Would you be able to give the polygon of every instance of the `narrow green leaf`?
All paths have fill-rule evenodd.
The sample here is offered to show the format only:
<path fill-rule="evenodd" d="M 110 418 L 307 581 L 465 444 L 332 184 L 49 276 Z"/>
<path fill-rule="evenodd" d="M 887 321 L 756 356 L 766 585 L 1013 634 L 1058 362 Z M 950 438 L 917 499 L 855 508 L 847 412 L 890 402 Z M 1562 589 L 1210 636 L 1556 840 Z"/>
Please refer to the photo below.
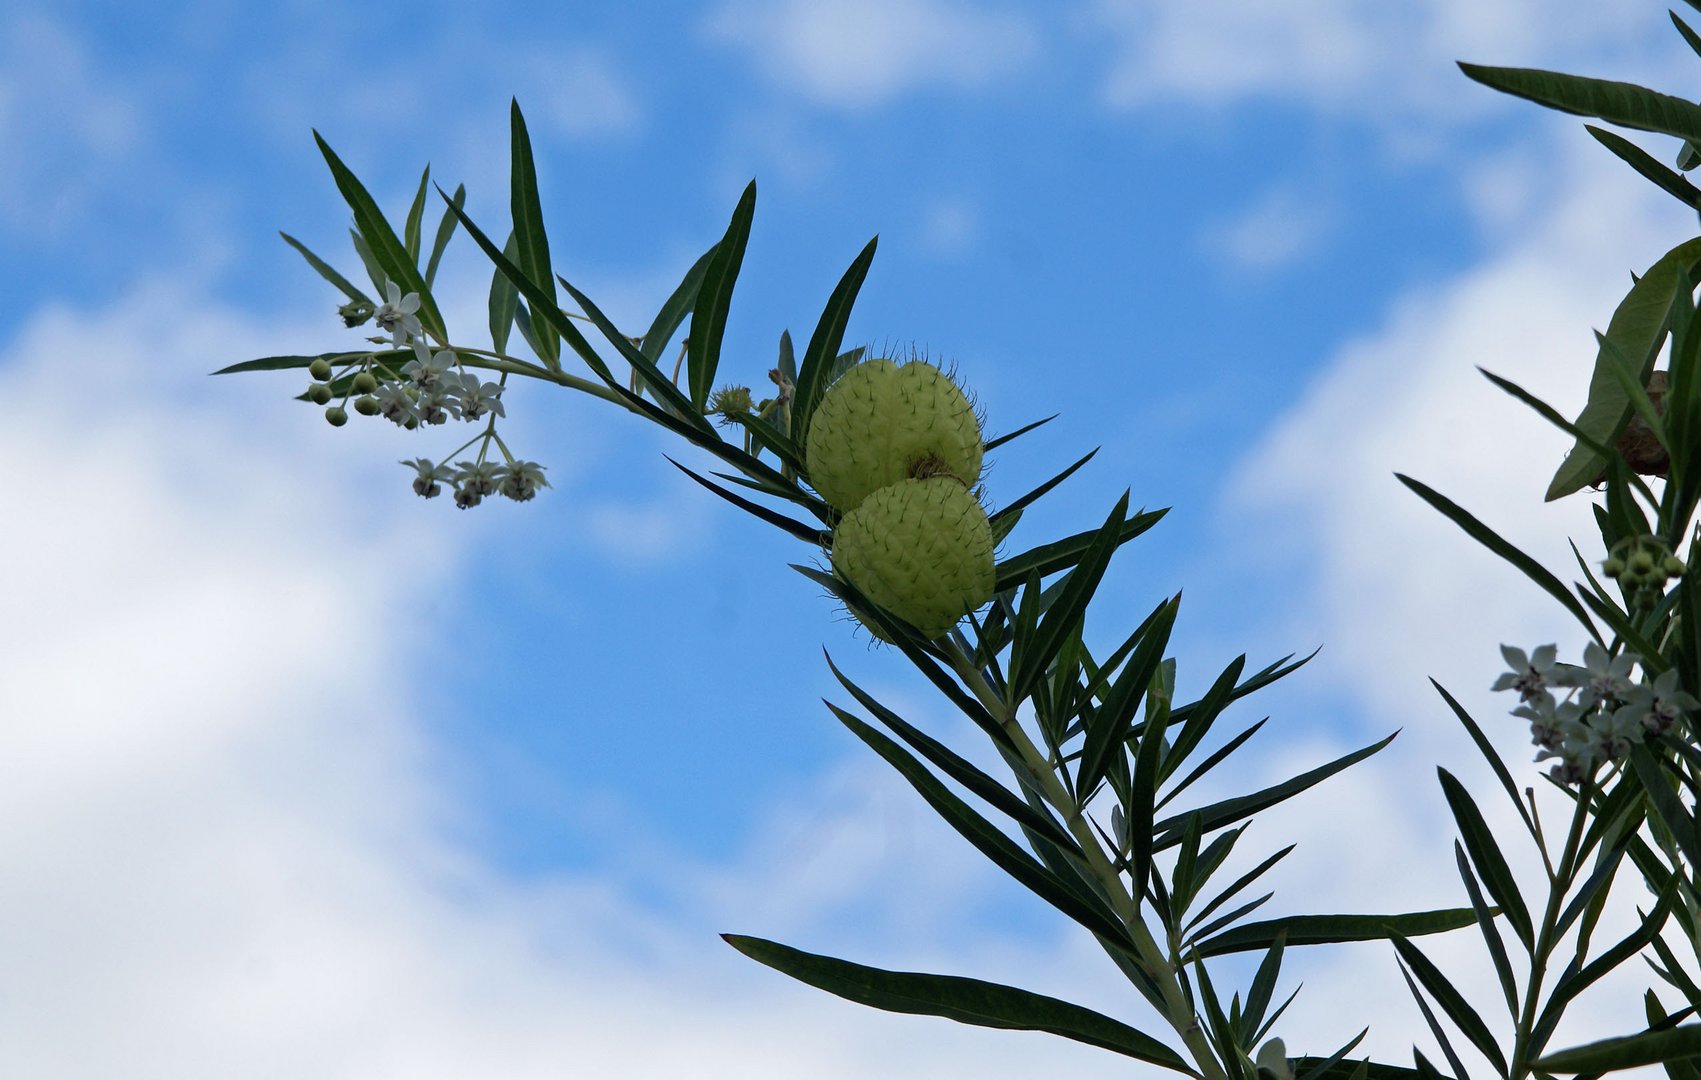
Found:
<path fill-rule="evenodd" d="M 1294 796 L 1342 770 L 1380 751 L 1396 737 L 1397 733 L 1287 781 L 1248 795 L 1220 801 L 1196 811 L 1203 816 L 1207 831 L 1245 818 Z M 1165 850 L 1179 839 L 1186 815 L 1179 815 L 1157 822 L 1154 828 L 1158 833 L 1154 850 Z"/>
<path fill-rule="evenodd" d="M 1011 701 L 1019 702 L 1026 699 L 1078 622 L 1082 619 L 1115 550 L 1120 546 L 1129 496 L 1126 490 L 1104 524 L 1082 554 L 1059 598 L 1043 616 L 1035 630 L 1033 643 L 1022 655 L 1019 669 L 1013 656 L 1010 675 Z"/>
<path fill-rule="evenodd" d="M 1105 902 L 1091 902 L 1063 878 L 1040 864 L 1007 836 L 958 798 L 902 747 L 854 715 L 828 702 L 828 707 L 841 722 L 892 765 L 949 825 L 1003 870 L 1042 899 L 1104 939 L 1121 944 L 1128 943 L 1128 933 Z"/>
<path fill-rule="evenodd" d="M 1236 701 L 1297 671 L 1317 655 L 1321 648 L 1290 664 L 1292 653 L 1271 664 L 1235 687 L 1228 697 L 1228 704 Z M 1203 707 L 1206 703 L 1202 700 L 1172 708 L 1172 723 L 1189 723 L 1194 711 Z"/>
<path fill-rule="evenodd" d="M 279 235 L 304 258 L 313 269 L 323 278 L 341 291 L 352 301 L 372 304 L 374 301 L 292 236 L 280 231 Z"/>
<path fill-rule="evenodd" d="M 425 330 L 440 341 L 447 340 L 442 317 L 415 263 L 401 243 L 366 189 L 315 130 L 314 137 L 333 174 L 336 185 L 353 213 L 358 233 L 381 275 L 386 275 L 405 293 L 417 293 L 421 302 L 417 315 Z"/>
<path fill-rule="evenodd" d="M 1158 803 L 1159 808 L 1165 806 L 1198 779 L 1206 774 L 1228 757 L 1255 734 L 1270 718 L 1265 717 L 1241 732 L 1215 751 L 1170 789 Z M 1172 711 L 1171 717 L 1172 723 L 1175 715 Z"/>
<path fill-rule="evenodd" d="M 693 308 L 701 283 L 718 245 L 709 247 L 689 268 L 679 284 L 664 303 L 641 340 L 640 351 L 652 364 L 659 365 L 664 351 Z"/>
<path fill-rule="evenodd" d="M 1479 930 L 1483 937 L 1502 988 L 1509 1017 L 1518 1017 L 1517 986 L 1503 939 L 1494 923 L 1495 913 L 1486 903 L 1463 846 L 1455 839 L 1456 865 L 1467 891 Z"/>
<path fill-rule="evenodd" d="M 1395 934 L 1389 938 L 1406 965 L 1458 1029 L 1496 1068 L 1502 1076 L 1508 1075 L 1508 1065 L 1505 1056 L 1490 1030 L 1479 1014 L 1427 956 L 1402 935 Z M 1473 912 L 1472 921 L 1477 921 Z"/>
<path fill-rule="evenodd" d="M 442 257 L 456 227 L 457 221 L 453 214 L 446 209 L 440 220 L 425 273 L 425 281 L 428 288 L 432 286 Z M 465 205 L 465 184 L 458 185 L 451 203 L 459 208 Z"/>
<path fill-rule="evenodd" d="M 1019 514 L 1026 507 L 1042 497 L 1091 460 L 1098 451 L 1097 447 L 1058 474 L 991 515 L 990 521 L 995 527 L 1002 518 L 1012 514 Z"/>
<path fill-rule="evenodd" d="M 1043 577 L 1078 564 L 1100 534 L 1100 530 L 1089 530 L 1052 543 L 1039 546 L 1000 562 L 996 571 L 995 591 L 1002 591 L 1020 584 L 1033 572 Z M 1151 512 L 1141 511 L 1127 519 L 1118 537 L 1118 544 L 1126 543 L 1151 528 L 1167 513 L 1167 509 Z"/>
<path fill-rule="evenodd" d="M 1663 891 L 1654 907 L 1644 918 L 1638 927 L 1587 965 L 1556 984 L 1543 1011 L 1546 1023 L 1538 1022 L 1538 1029 L 1552 1031 L 1567 1005 L 1586 989 L 1625 961 L 1638 954 L 1660 933 L 1668 918 L 1679 887 L 1679 879 L 1674 877 Z"/>
<path fill-rule="evenodd" d="M 1146 622 L 1147 630 L 1106 695 L 1103 703 L 1088 726 L 1077 777 L 1077 788 L 1087 798 L 1104 778 L 1112 755 L 1123 753 L 1142 699 L 1146 698 L 1163 657 L 1178 610 L 1180 596 L 1161 602 Z M 1150 751 L 1146 751 L 1148 732 L 1141 742 L 1141 754 L 1149 754 L 1148 778 L 1152 789 L 1144 794 L 1154 798 L 1162 749 L 1161 734 Z M 1138 822 L 1142 829 L 1149 826 L 1152 803 L 1147 801 L 1145 820 Z M 1120 506 L 1112 520 L 1120 521 Z"/>
<path fill-rule="evenodd" d="M 942 772 L 1025 828 L 1040 834 L 1061 851 L 1073 857 L 1081 856 L 1081 847 L 1052 817 L 1037 810 L 945 746 L 908 723 L 857 685 L 839 670 L 828 655 L 827 662 L 832 673 L 853 696 L 878 719 Z"/>
<path fill-rule="evenodd" d="M 799 446 L 806 446 L 808 430 L 815 409 L 833 377 L 835 364 L 855 301 L 874 257 L 878 241 L 877 235 L 868 242 L 844 273 L 832 292 L 806 348 L 794 391 L 792 409 L 792 434 Z"/>
<path fill-rule="evenodd" d="M 1692 29 L 1674 12 L 1668 12 L 1675 27 L 1688 45 L 1697 55 L 1701 57 L 1701 37 Z"/>
<path fill-rule="evenodd" d="M 669 456 L 664 455 L 670 463 L 701 485 L 736 506 L 808 543 L 824 547 L 830 540 L 830 533 L 794 519 L 741 497 L 725 489 L 681 464 Z"/>
<path fill-rule="evenodd" d="M 1207 940 L 1198 946 L 1199 955 L 1207 957 L 1269 948 L 1280 934 L 1285 934 L 1285 947 L 1390 939 L 1395 933 L 1408 938 L 1455 930 L 1475 924 L 1475 914 L 1469 907 L 1412 913 L 1383 915 L 1310 915 L 1292 916 L 1239 926 Z"/>
<path fill-rule="evenodd" d="M 1527 951 L 1534 948 L 1534 937 L 1531 919 L 1516 881 L 1490 829 L 1476 804 L 1462 784 L 1446 770 L 1438 768 L 1439 779 L 1465 846 L 1480 880 L 1502 910 Z"/>
<path fill-rule="evenodd" d="M 1679 290 L 1686 286 L 1701 259 L 1701 237 L 1682 243 L 1664 255 L 1638 279 L 1613 314 L 1605 335 L 1622 355 L 1641 365 L 1640 374 L 1645 380 L 1665 338 L 1673 304 Z M 1599 444 L 1612 447 L 1630 415 L 1630 403 L 1612 369 L 1612 358 L 1598 353 L 1586 405 L 1574 424 Z M 1549 502 L 1584 488 L 1605 470 L 1606 458 L 1580 443 L 1569 452 L 1551 482 L 1545 497 Z"/>
<path fill-rule="evenodd" d="M 1286 940 L 1286 933 L 1278 933 L 1260 964 L 1249 989 L 1240 1032 L 1242 1044 L 1251 1041 L 1250 1037 L 1261 1027 L 1264 1014 L 1272 997 L 1279 973 Z"/>
<path fill-rule="evenodd" d="M 699 414 L 706 405 L 718 369 L 721 347 L 735 282 L 739 273 L 752 222 L 757 187 L 753 179 L 745 188 L 722 240 L 717 244 L 697 294 L 692 312 L 687 364 L 690 401 Z"/>
<path fill-rule="evenodd" d="M 417 267 L 421 246 L 421 236 L 425 203 L 428 188 L 430 168 L 428 164 L 424 169 L 418 189 L 405 220 L 404 233 L 404 247 L 410 258 Z"/>
<path fill-rule="evenodd" d="M 1470 78 L 1498 90 L 1564 112 L 1601 119 L 1620 126 L 1665 134 L 1695 142 L 1701 142 L 1701 108 L 1694 103 L 1632 84 L 1533 69 L 1489 67 L 1460 62 L 1460 69 Z"/>
<path fill-rule="evenodd" d="M 517 99 L 511 99 L 511 213 L 517 252 L 516 264 L 552 309 L 556 303 L 554 276 L 543 218 L 531 142 Z M 541 352 L 539 358 L 552 370 L 559 370 L 559 335 L 547 318 L 543 327 L 534 326 Z M 543 305 L 528 292 L 527 297 L 534 309 Z"/>
<path fill-rule="evenodd" d="M 489 323 L 493 351 L 502 352 L 506 350 L 509 333 L 514 324 L 518 307 L 518 292 L 509 277 L 499 265 L 493 272 L 488 301 Z M 504 257 L 511 260 L 517 257 L 517 243 L 514 235 L 511 231 L 503 249 Z M 445 210 L 446 217 L 451 212 Z"/>
<path fill-rule="evenodd" d="M 351 243 L 367 272 L 377 295 L 383 297 L 387 295 L 385 284 L 385 274 L 369 246 L 357 230 L 350 228 Z"/>
<path fill-rule="evenodd" d="M 1241 892 L 1248 886 L 1293 851 L 1296 845 L 1290 844 L 1267 858 L 1251 870 L 1244 874 L 1205 905 L 1191 918 L 1184 929 L 1190 932 L 1196 926 L 1208 918 L 1225 903 Z M 1195 936 L 1208 936 L 1203 932 Z"/>
<path fill-rule="evenodd" d="M 1674 791 L 1663 767 L 1652 755 L 1645 744 L 1632 745 L 1629 757 L 1633 770 L 1648 796 L 1649 803 L 1660 821 L 1673 836 L 1691 866 L 1701 865 L 1701 838 L 1697 834 L 1697 822 L 1689 814 Z"/>
<path fill-rule="evenodd" d="M 1173 746 L 1165 756 L 1159 777 L 1160 782 L 1168 779 L 1201 742 L 1229 702 L 1247 657 L 1243 654 L 1229 664 L 1200 700 L 1188 711 L 1186 723 L 1178 733 Z"/>
<path fill-rule="evenodd" d="M 334 364 L 359 356 L 368 355 L 363 351 L 352 352 L 345 351 L 310 355 L 284 355 L 259 358 L 229 365 L 212 373 L 218 375 L 263 371 L 288 370 L 305 368 L 315 361 L 322 359 Z M 401 351 L 384 350 L 373 355 L 382 358 L 402 355 Z"/>
<path fill-rule="evenodd" d="M 1599 1073 L 1701 1056 L 1701 1024 L 1690 1024 L 1667 1030 L 1607 1039 L 1546 1055 L 1532 1064 L 1535 1068 L 1551 1073 Z"/>
<path fill-rule="evenodd" d="M 1527 831 L 1532 837 L 1536 836 L 1535 826 L 1521 798 L 1509 771 L 1499 753 L 1489 741 L 1480 727 L 1457 700 L 1436 679 L 1430 678 L 1431 683 L 1470 735 L 1479 751 L 1495 773 L 1507 795 L 1518 811 Z"/>
<path fill-rule="evenodd" d="M 639 374 L 640 381 L 649 388 L 658 401 L 682 420 L 719 441 L 712 425 L 679 389 L 615 326 L 588 297 L 565 279 L 557 278 L 593 324 Z M 583 339 L 579 338 L 575 329 L 572 335 L 564 335 L 578 352 Z M 590 350 L 588 343 L 583 343 L 584 350 Z"/>
<path fill-rule="evenodd" d="M 1644 151 L 1634 143 L 1615 133 L 1590 125 L 1585 125 L 1586 130 L 1599 142 L 1643 176 L 1692 209 L 1701 209 L 1701 189 L 1694 186 L 1679 173 L 1671 169 Z"/>
<path fill-rule="evenodd" d="M 1055 419 L 1058 414 L 1054 414 L 1024 426 L 1011 432 L 986 440 L 983 445 L 983 451 L 989 452 L 998 447 L 1034 430 Z"/>
<path fill-rule="evenodd" d="M 1644 375 L 1611 339 L 1596 331 L 1596 337 L 1600 353 L 1608 359 L 1607 369 L 1618 384 L 1619 391 L 1628 402 L 1633 412 L 1643 420 L 1662 447 L 1669 450 L 1670 445 L 1663 422 L 1646 391 L 1644 384 Z"/>
<path fill-rule="evenodd" d="M 1410 972 L 1404 964 L 1397 964 L 1398 968 L 1413 998 L 1442 1051 L 1457 1075 L 1462 1078 L 1468 1076 L 1444 1029 L 1430 1008 L 1426 999 L 1412 979 Z M 1414 1048 L 1417 1064 L 1422 1067 L 1428 1064 Z"/>
<path fill-rule="evenodd" d="M 1184 1059 L 1164 1044 L 1134 1028 L 1079 1005 L 1008 986 L 964 977 L 889 971 L 806 952 L 763 939 L 725 933 L 722 938 L 745 955 L 805 983 L 860 1004 L 892 1012 L 939 1016 L 982 1027 L 1044 1031 L 1179 1072 L 1192 1071 Z"/>
<path fill-rule="evenodd" d="M 1457 504 L 1415 479 L 1396 473 L 1396 478 L 1434 508 L 1453 521 L 1469 535 L 1520 570 L 1523 574 L 1566 607 L 1599 642 L 1601 636 L 1579 602 L 1553 574 L 1531 557 L 1514 546 Z"/>

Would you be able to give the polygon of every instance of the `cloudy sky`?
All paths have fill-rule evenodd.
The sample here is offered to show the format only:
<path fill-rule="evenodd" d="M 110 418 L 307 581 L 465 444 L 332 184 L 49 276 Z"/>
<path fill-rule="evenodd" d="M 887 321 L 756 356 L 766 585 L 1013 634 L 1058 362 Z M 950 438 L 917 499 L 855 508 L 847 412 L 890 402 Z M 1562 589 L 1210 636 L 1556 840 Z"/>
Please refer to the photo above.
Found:
<path fill-rule="evenodd" d="M 1123 1059 L 1055 1039 L 872 1013 L 754 966 L 715 937 L 736 930 L 886 966 L 996 978 L 1085 1002 L 1151 1029 L 1156 1023 L 1080 934 L 980 860 L 831 718 L 822 648 L 903 714 L 965 748 L 975 734 L 785 565 L 812 555 L 694 488 L 664 461 L 668 439 L 594 400 L 531 386 L 510 391 L 504 438 L 554 483 L 535 503 L 457 510 L 413 497 L 398 458 L 448 453 L 448 438 L 359 421 L 331 430 L 288 375 L 209 379 L 211 369 L 254 356 L 351 347 L 331 291 L 276 236 L 287 230 L 356 276 L 344 208 L 311 139 L 316 127 L 398 219 L 426 163 L 492 233 L 506 224 L 509 97 L 530 120 L 556 268 L 637 333 L 756 177 L 761 192 L 721 371 L 760 385 L 782 329 L 806 338 L 837 277 L 871 234 L 882 238 L 849 338 L 923 349 L 958 368 L 998 432 L 1059 412 L 1059 421 L 995 455 L 990 497 L 1009 500 L 1094 445 L 1102 453 L 1012 539 L 1023 546 L 1098 523 L 1122 490 L 1171 516 L 1124 553 L 1104 587 L 1093 632 L 1118 638 L 1163 596 L 1186 589 L 1175 645 L 1185 694 L 1244 651 L 1254 665 L 1324 647 L 1302 674 L 1228 714 L 1271 723 L 1217 788 L 1244 791 L 1401 728 L 1388 752 L 1253 826 L 1254 857 L 1296 840 L 1271 912 L 1381 911 L 1462 903 L 1435 766 L 1460 774 L 1493 806 L 1485 771 L 1425 680 L 1434 675 L 1478 713 L 1532 782 L 1523 732 L 1489 693 L 1501 642 L 1579 644 L 1560 614 L 1398 486 L 1395 469 L 1438 486 L 1563 571 L 1569 534 L 1587 546 L 1587 504 L 1539 502 L 1565 443 L 1475 374 L 1480 363 L 1572 410 L 1582 404 L 1593 339 L 1633 272 L 1694 231 L 1695 220 L 1594 146 L 1575 121 L 1498 97 L 1460 77 L 1453 60 L 1561 68 L 1679 88 L 1692 59 L 1657 6 L 1474 0 L 1164 3 L 1158 1 L 782 0 L 529 5 L 180 4 L 164 15 L 128 4 L 23 0 L 0 14 L 0 451 L 27 488 L 0 521 L 0 820 L 0 1074 L 34 1077 L 1018 1077 L 1044 1066 L 1093 1077 L 1129 1075 Z M 1291 1048 L 1326 1053 L 1370 1023 L 1372 1049 L 1397 1061 L 1427 1039 L 1384 946 L 1297 955 L 1283 989 L 1307 983 L 1281 1030 Z M 489 267 L 461 237 L 438 280 L 452 336 L 481 346 Z M 1628 1030 L 1639 1010 L 1622 991 L 1586 1012 L 1562 1042 Z M 1432 950 L 1464 984 L 1481 988 L 1479 950 L 1458 934 Z"/>

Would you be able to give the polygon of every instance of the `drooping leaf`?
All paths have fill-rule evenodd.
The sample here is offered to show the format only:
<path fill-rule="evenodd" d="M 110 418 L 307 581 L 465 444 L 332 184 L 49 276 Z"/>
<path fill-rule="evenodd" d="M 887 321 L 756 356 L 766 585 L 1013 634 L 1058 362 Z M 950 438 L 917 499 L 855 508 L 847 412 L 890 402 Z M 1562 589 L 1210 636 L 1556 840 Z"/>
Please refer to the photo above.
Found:
<path fill-rule="evenodd" d="M 722 240 L 717 244 L 698 290 L 692 310 L 687 363 L 690 402 L 699 413 L 705 408 L 716 374 L 734 286 L 739 273 L 752 222 L 756 195 L 756 185 L 753 179 L 745 188 Z"/>
<path fill-rule="evenodd" d="M 806 542 L 818 545 L 825 545 L 831 536 L 826 531 L 796 520 L 740 496 L 716 484 L 683 465 L 669 456 L 668 461 L 696 482 L 734 505 Z"/>
<path fill-rule="evenodd" d="M 1301 915 L 1241 925 L 1200 943 L 1196 948 L 1205 957 L 1269 948 L 1280 934 L 1285 934 L 1286 947 L 1389 939 L 1395 933 L 1409 938 L 1454 930 L 1473 925 L 1476 914 L 1468 907 L 1411 913 L 1384 915 Z"/>
<path fill-rule="evenodd" d="M 1701 1056 L 1701 1024 L 1689 1024 L 1666 1030 L 1607 1039 L 1545 1055 L 1533 1063 L 1534 1067 L 1547 1073 L 1601 1073 Z"/>
<path fill-rule="evenodd" d="M 759 938 L 727 934 L 722 938 L 747 956 L 803 982 L 852 1001 L 891 1012 L 941 1016 L 969 1024 L 994 1028 L 1044 1031 L 1177 1071 L 1190 1071 L 1186 1061 L 1164 1044 L 1132 1027 L 1081 1006 L 1016 988 L 964 977 L 889 971 L 810 953 Z"/>
<path fill-rule="evenodd" d="M 364 351 L 354 352 L 343 351 L 311 355 L 287 355 L 258 358 L 229 365 L 212 373 L 217 375 L 264 371 L 303 369 L 315 361 L 322 359 L 334 364 L 359 356 L 367 355 Z M 403 352 L 385 350 L 374 354 L 378 358 L 400 357 Z"/>
<path fill-rule="evenodd" d="M 1459 66 L 1467 77 L 1498 90 L 1564 112 L 1596 118 L 1621 126 L 1661 133 L 1701 144 L 1701 105 L 1629 83 L 1523 68 L 1490 67 L 1460 62 Z"/>
<path fill-rule="evenodd" d="M 1644 151 L 1634 143 L 1615 133 L 1590 125 L 1585 125 L 1586 130 L 1599 142 L 1643 176 L 1692 209 L 1701 209 L 1701 189 L 1694 186 L 1679 173 L 1671 169 Z"/>
<path fill-rule="evenodd" d="M 279 235 L 306 260 L 319 275 L 337 288 L 352 301 L 372 304 L 374 301 L 292 236 L 280 231 Z"/>

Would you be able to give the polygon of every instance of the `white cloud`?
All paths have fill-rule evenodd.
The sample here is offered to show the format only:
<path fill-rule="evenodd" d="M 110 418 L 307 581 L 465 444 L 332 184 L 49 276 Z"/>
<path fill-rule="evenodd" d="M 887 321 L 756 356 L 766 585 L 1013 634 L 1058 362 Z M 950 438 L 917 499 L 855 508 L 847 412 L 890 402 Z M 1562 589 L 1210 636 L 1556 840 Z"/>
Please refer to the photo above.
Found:
<path fill-rule="evenodd" d="M 1208 252 L 1219 255 L 1235 268 L 1252 271 L 1265 271 L 1289 266 L 1311 254 L 1325 238 L 1331 226 L 1323 196 L 1286 187 L 1270 189 L 1231 218 L 1207 230 L 1202 242 Z"/>
<path fill-rule="evenodd" d="M 979 213 L 973 203 L 963 198 L 941 198 L 933 201 L 925 207 L 922 217 L 919 237 L 922 247 L 936 257 L 945 258 L 961 257 L 972 250 L 978 238 L 980 229 Z"/>
<path fill-rule="evenodd" d="M 529 54 L 519 67 L 520 87 L 516 92 L 530 117 L 537 116 L 562 135 L 569 138 L 627 135 L 636 131 L 643 123 L 643 111 L 634 92 L 608 53 L 583 46 Z"/>
<path fill-rule="evenodd" d="M 1404 145 L 1419 146 L 1432 134 L 1423 129 L 1455 124 L 1497 106 L 1497 95 L 1464 79 L 1454 66 L 1455 59 L 1510 66 L 1578 67 L 1590 74 L 1610 74 L 1627 54 L 1637 58 L 1629 78 L 1650 78 L 1649 40 L 1657 36 L 1663 46 L 1669 30 L 1653 7 L 1643 19 L 1630 19 L 1622 9 L 1589 4 L 1567 4 L 1562 15 L 1541 0 L 1505 0 L 1489 5 L 1470 0 L 1426 0 L 1410 4 L 1388 4 L 1373 0 L 1324 0 L 1303 4 L 1274 4 L 1256 0 L 1181 5 L 1152 0 L 1092 0 L 1080 24 L 1096 37 L 1108 36 L 1115 50 L 1102 88 L 1105 102 L 1117 108 L 1160 107 L 1174 103 L 1218 107 L 1243 102 L 1266 102 L 1305 106 L 1330 116 L 1347 116 L 1371 123 Z M 1673 61 L 1655 58 L 1670 75 Z"/>
<path fill-rule="evenodd" d="M 1035 29 L 1016 9 L 968 4 L 953 0 L 725 0 L 703 25 L 709 38 L 745 49 L 773 81 L 822 105 L 859 109 L 886 103 L 912 90 L 930 86 L 977 88 L 997 81 L 1033 59 L 1038 47 Z"/>

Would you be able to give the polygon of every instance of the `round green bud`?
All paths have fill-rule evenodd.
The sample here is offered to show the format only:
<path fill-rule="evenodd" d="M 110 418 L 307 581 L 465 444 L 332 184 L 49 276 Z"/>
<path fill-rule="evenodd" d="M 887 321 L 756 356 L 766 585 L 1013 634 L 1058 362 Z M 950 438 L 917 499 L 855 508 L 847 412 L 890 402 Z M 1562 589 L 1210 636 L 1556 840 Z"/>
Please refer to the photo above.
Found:
<path fill-rule="evenodd" d="M 1677 555 L 1668 555 L 1663 562 L 1663 568 L 1667 576 L 1675 578 L 1681 576 L 1686 570 L 1685 563 Z"/>
<path fill-rule="evenodd" d="M 356 411 L 365 416 L 374 416 L 380 411 L 380 404 L 377 398 L 370 395 L 362 395 L 354 400 L 353 404 Z"/>
<path fill-rule="evenodd" d="M 321 358 L 311 362 L 308 367 L 308 372 L 313 379 L 322 382 L 328 381 L 332 374 L 332 368 L 329 362 Z"/>
<path fill-rule="evenodd" d="M 363 370 L 355 375 L 351 384 L 353 392 L 359 394 L 369 394 L 375 391 L 378 385 L 377 379 L 368 371 Z"/>
<path fill-rule="evenodd" d="M 308 400 L 315 404 L 322 405 L 327 404 L 333 396 L 329 386 L 323 383 L 312 383 L 304 394 Z"/>
<path fill-rule="evenodd" d="M 960 481 L 951 477 L 902 480 L 873 492 L 838 523 L 830 559 L 836 572 L 878 606 L 917 628 L 930 640 L 946 634 L 965 615 L 991 599 L 995 580 L 992 533 L 986 513 Z"/>
<path fill-rule="evenodd" d="M 1609 578 L 1618 578 L 1626 572 L 1626 566 L 1625 561 L 1617 557 L 1610 557 L 1602 563 L 1602 573 Z"/>
<path fill-rule="evenodd" d="M 983 452 L 981 427 L 964 392 L 936 367 L 922 360 L 901 364 L 877 358 L 852 367 L 828 388 L 812 416 L 806 442 L 806 463 L 811 484 L 824 500 L 843 511 L 855 510 L 871 493 L 904 480 L 931 476 L 954 477 L 961 486 L 973 484 L 979 477 Z"/>
<path fill-rule="evenodd" d="M 340 406 L 330 406 L 325 411 L 325 416 L 328 423 L 335 427 L 340 427 L 346 424 L 348 420 L 348 415 L 345 409 Z"/>
<path fill-rule="evenodd" d="M 1655 569 L 1655 562 L 1653 556 L 1645 550 L 1639 550 L 1630 555 L 1628 562 L 1629 568 L 1641 576 L 1647 576 Z"/>

